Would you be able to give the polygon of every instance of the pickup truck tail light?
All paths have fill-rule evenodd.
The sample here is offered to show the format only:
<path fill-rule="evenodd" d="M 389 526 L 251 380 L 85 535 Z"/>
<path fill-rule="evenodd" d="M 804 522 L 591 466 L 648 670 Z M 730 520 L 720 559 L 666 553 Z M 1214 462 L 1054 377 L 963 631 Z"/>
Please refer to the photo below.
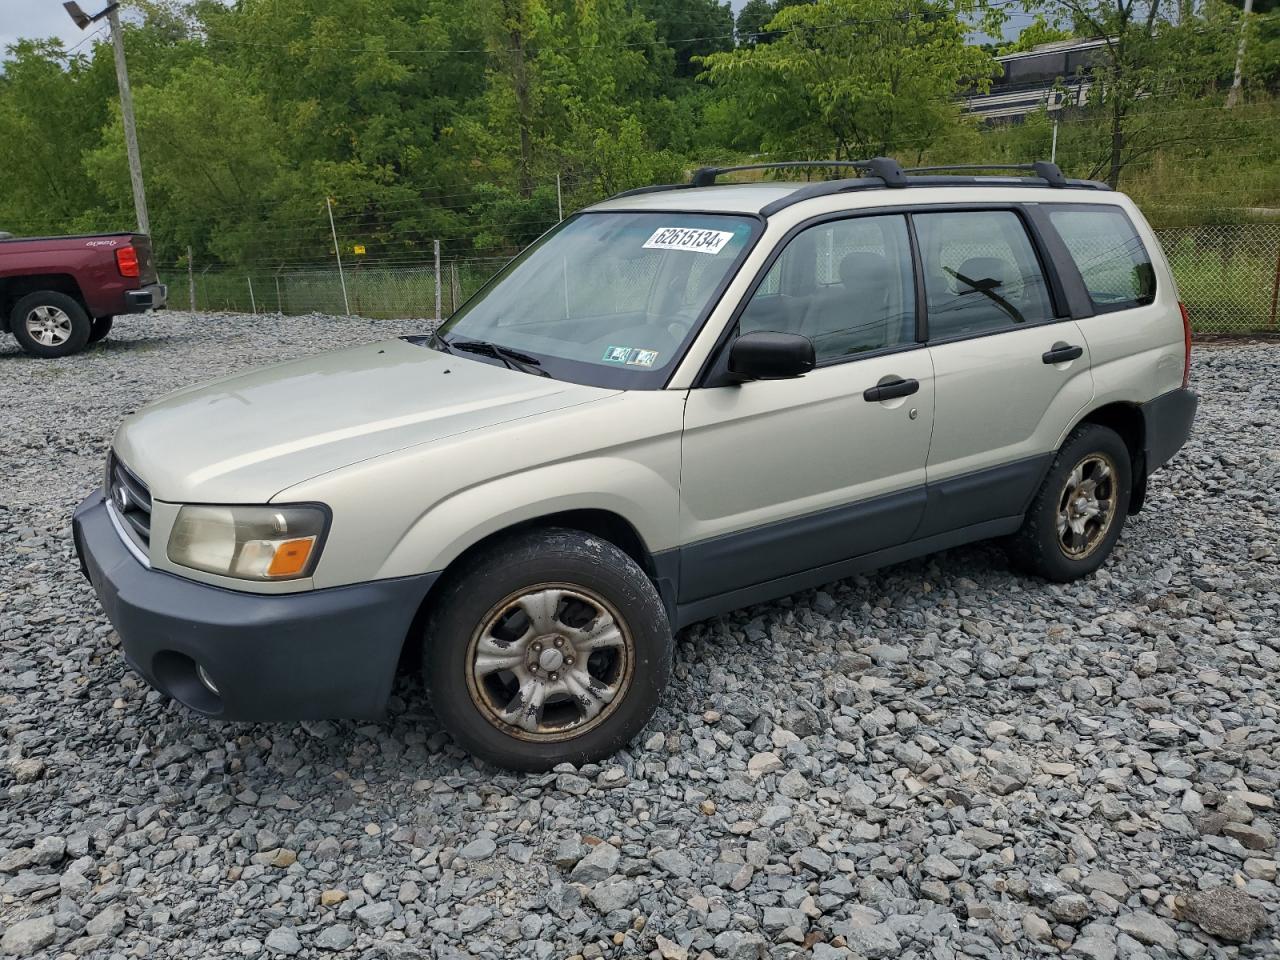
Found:
<path fill-rule="evenodd" d="M 131 246 L 117 249 L 115 253 L 118 269 L 121 275 L 125 277 L 136 278 L 140 276 L 140 266 L 136 249 Z"/>
<path fill-rule="evenodd" d="M 1178 302 L 1183 324 L 1184 338 L 1184 366 L 1182 382 L 1183 389 L 1188 387 L 1190 380 L 1192 337 L 1192 329 L 1188 311 L 1184 303 Z"/>

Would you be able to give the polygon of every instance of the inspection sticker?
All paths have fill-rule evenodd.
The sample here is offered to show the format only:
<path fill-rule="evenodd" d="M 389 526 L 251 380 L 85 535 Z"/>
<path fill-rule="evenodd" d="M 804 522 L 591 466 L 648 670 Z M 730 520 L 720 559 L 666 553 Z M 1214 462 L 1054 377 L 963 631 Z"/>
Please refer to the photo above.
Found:
<path fill-rule="evenodd" d="M 640 366 L 648 368 L 654 365 L 659 355 L 659 351 L 636 348 L 611 346 L 606 348 L 603 358 L 603 362 L 635 366 Z"/>
<path fill-rule="evenodd" d="M 717 254 L 733 237 L 733 233 L 714 230 L 677 227 L 664 227 L 658 229 L 643 246 L 647 249 L 673 250 L 713 254 Z"/>

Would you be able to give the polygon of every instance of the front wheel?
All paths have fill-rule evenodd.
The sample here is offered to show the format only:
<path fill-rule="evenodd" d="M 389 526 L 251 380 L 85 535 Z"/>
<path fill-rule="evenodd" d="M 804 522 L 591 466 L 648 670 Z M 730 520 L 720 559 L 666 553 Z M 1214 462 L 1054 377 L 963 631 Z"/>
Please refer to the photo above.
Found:
<path fill-rule="evenodd" d="M 1084 424 L 1073 430 L 1059 451 L 1027 513 L 1024 523 L 1010 543 L 1011 558 L 1020 566 L 1053 582 L 1072 581 L 1096 571 L 1105 561 L 1120 536 L 1128 510 L 1132 488 L 1131 457 L 1125 442 L 1115 431 L 1097 424 Z"/>
<path fill-rule="evenodd" d="M 578 764 L 604 758 L 625 746 L 649 720 L 669 679 L 673 636 L 657 590 L 636 562 L 613 544 L 586 533 L 557 529 L 519 535 L 477 555 L 448 580 L 428 619 L 422 647 L 426 689 L 438 717 L 458 742 L 477 756 L 505 768 L 540 772 L 563 762 Z"/>

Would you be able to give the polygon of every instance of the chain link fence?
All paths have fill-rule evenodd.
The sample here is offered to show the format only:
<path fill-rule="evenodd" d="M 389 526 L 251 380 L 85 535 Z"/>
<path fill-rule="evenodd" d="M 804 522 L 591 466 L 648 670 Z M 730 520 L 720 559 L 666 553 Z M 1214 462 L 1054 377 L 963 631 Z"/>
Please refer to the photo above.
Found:
<path fill-rule="evenodd" d="M 221 267 L 187 272 L 185 266 L 168 268 L 163 278 L 169 283 L 171 308 L 234 312 L 279 313 L 291 315 L 348 313 L 374 318 L 435 318 L 438 289 L 441 317 L 447 317 L 509 261 L 507 257 L 444 259 L 437 274 L 434 262 L 381 264 L 357 262 L 339 273 L 337 266 L 240 269 Z M 1248 223 L 1168 228 L 1157 230 L 1197 333 L 1280 333 L 1280 223 Z"/>
<path fill-rule="evenodd" d="M 335 265 L 240 269 L 224 267 L 187 271 L 184 265 L 162 272 L 162 278 L 169 286 L 169 305 L 171 309 L 256 313 L 354 315 L 375 318 L 435 318 L 438 288 L 441 317 L 447 317 L 509 261 L 507 257 L 443 260 L 438 275 L 434 263 L 356 264 L 339 271 Z"/>
<path fill-rule="evenodd" d="M 1253 223 L 1249 224 L 1223 224 L 1163 229 L 1157 232 L 1178 283 L 1180 296 L 1187 307 L 1195 330 L 1200 333 L 1280 333 L 1278 310 L 1280 295 L 1280 223 Z"/>

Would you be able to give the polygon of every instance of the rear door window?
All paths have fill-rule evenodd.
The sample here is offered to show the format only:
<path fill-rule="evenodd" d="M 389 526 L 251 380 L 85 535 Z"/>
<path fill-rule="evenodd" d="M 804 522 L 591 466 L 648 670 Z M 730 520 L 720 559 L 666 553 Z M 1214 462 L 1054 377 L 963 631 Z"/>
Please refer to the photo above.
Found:
<path fill-rule="evenodd" d="M 1053 311 L 1043 271 L 1019 215 L 1007 210 L 924 213 L 913 216 L 921 251 L 928 306 L 929 340 L 940 340 L 986 334 L 1052 320 Z"/>
<path fill-rule="evenodd" d="M 1155 276 L 1150 256 L 1125 212 L 1113 206 L 1058 205 L 1046 207 L 1050 221 L 1062 239 L 1080 273 L 1096 311 L 1107 312 L 1128 309 L 1152 303 L 1155 295 Z"/>

